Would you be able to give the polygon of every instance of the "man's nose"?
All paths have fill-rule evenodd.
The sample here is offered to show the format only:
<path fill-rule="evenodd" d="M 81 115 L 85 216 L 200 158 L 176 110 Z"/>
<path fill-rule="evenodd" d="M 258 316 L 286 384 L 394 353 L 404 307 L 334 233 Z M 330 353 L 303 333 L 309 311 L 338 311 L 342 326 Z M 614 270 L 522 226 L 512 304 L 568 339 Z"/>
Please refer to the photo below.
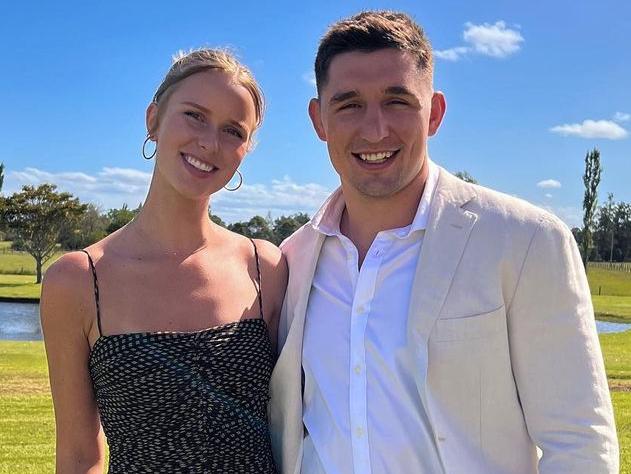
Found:
<path fill-rule="evenodd" d="M 384 115 L 383 110 L 379 107 L 368 107 L 362 120 L 361 129 L 361 137 L 368 142 L 375 143 L 379 142 L 388 136 L 389 130 L 387 119 Z"/>

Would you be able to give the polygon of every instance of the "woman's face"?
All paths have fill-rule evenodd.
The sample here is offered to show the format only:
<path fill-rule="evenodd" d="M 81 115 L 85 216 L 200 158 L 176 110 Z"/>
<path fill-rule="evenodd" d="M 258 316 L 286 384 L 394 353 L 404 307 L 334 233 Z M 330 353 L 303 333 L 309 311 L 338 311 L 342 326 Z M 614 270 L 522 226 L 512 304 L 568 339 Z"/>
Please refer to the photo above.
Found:
<path fill-rule="evenodd" d="M 151 103 L 147 111 L 147 125 L 157 145 L 156 162 L 156 173 L 160 173 L 160 178 L 183 196 L 190 199 L 204 199 L 227 184 L 244 158 L 250 144 L 256 123 L 254 103 L 247 89 L 235 82 L 232 76 L 218 70 L 210 70 L 191 75 L 175 85 L 175 89 L 165 103 L 161 104 L 159 114 L 157 105 Z"/>

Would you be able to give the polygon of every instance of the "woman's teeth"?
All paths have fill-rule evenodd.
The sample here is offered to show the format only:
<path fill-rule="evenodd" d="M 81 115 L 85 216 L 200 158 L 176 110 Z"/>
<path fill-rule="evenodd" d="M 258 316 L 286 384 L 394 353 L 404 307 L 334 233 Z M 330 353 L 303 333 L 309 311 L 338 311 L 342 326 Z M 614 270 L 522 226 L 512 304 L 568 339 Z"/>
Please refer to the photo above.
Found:
<path fill-rule="evenodd" d="M 364 161 L 371 162 L 380 162 L 384 161 L 392 156 L 396 152 L 379 152 L 377 153 L 359 153 L 357 156 Z"/>
<path fill-rule="evenodd" d="M 184 159 L 187 160 L 185 161 L 197 169 L 206 172 L 210 172 L 217 168 L 213 166 L 205 163 L 189 155 L 184 155 Z"/>

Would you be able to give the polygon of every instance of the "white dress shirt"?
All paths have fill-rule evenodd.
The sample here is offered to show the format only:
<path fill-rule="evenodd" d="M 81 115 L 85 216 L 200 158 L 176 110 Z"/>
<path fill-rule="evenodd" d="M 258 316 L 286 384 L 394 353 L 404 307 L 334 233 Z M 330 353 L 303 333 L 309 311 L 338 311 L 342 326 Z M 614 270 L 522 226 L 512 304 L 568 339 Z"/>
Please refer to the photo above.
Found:
<path fill-rule="evenodd" d="M 303 421 L 306 430 L 302 466 L 302 474 L 393 473 L 438 473 L 442 470 L 425 409 L 420 398 L 414 375 L 417 368 L 408 351 L 407 324 L 410 293 L 427 222 L 431 199 L 438 177 L 438 168 L 430 162 L 428 179 L 413 222 L 407 227 L 379 232 L 359 269 L 357 250 L 351 241 L 340 232 L 340 219 L 345 205 L 342 192 L 335 193 L 315 215 L 312 224 L 316 230 L 326 235 L 313 280 L 306 317 L 303 342 L 302 364 L 304 372 Z"/>

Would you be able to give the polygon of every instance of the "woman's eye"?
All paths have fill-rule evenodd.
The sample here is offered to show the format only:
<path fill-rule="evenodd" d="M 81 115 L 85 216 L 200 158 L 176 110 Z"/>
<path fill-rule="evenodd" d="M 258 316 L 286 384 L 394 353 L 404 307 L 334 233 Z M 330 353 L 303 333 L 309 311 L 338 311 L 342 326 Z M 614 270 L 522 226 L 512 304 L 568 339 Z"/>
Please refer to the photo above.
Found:
<path fill-rule="evenodd" d="M 243 133 L 238 129 L 233 127 L 229 127 L 225 129 L 226 132 L 237 137 L 241 139 L 243 139 Z"/>
<path fill-rule="evenodd" d="M 203 115 L 201 113 L 194 111 L 189 111 L 185 112 L 185 115 L 192 118 L 197 121 L 202 122 L 204 119 Z"/>

